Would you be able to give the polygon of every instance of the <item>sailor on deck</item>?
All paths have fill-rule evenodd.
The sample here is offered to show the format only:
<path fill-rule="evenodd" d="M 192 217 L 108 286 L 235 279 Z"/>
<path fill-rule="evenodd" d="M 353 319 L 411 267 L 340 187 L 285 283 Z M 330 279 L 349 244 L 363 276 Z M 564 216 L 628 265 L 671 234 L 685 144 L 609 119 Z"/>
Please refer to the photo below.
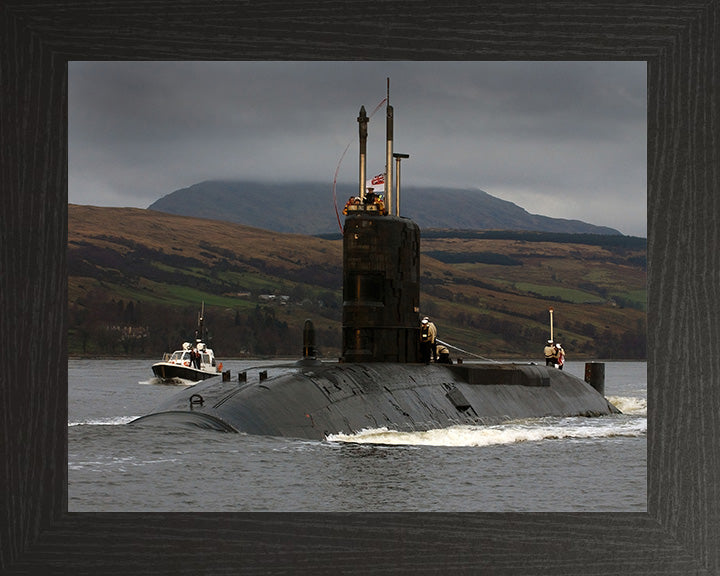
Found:
<path fill-rule="evenodd" d="M 556 367 L 561 370 L 563 369 L 565 358 L 565 352 L 560 343 L 555 344 L 556 352 Z"/>
<path fill-rule="evenodd" d="M 430 322 L 428 317 L 424 317 L 421 322 L 421 356 L 424 363 L 429 363 L 432 357 L 433 362 L 437 358 L 436 343 L 437 330 L 434 323 Z"/>
<path fill-rule="evenodd" d="M 556 362 L 556 350 L 553 344 L 553 340 L 548 340 L 546 345 L 544 349 L 544 354 L 546 362 L 546 366 L 554 366 Z"/>
<path fill-rule="evenodd" d="M 436 363 L 452 364 L 453 363 L 450 357 L 449 349 L 444 345 L 437 345 L 437 358 Z"/>

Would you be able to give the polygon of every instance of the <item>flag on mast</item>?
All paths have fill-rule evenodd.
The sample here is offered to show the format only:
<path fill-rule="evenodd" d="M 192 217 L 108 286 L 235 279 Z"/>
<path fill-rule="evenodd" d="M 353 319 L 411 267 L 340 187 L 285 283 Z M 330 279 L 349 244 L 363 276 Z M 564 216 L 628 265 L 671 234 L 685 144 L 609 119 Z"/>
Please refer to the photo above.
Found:
<path fill-rule="evenodd" d="M 373 188 L 375 193 L 384 193 L 385 181 L 385 174 L 381 173 L 371 178 L 366 181 L 366 188 Z"/>

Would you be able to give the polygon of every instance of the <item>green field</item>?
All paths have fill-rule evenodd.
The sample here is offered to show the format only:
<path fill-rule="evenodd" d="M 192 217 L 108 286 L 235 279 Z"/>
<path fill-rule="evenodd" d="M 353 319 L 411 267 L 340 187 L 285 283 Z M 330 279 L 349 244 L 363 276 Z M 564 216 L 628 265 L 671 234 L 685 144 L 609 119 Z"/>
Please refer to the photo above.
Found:
<path fill-rule="evenodd" d="M 140 353 L 157 356 L 194 329 L 200 305 L 204 302 L 208 321 L 225 358 L 235 355 L 291 355 L 300 353 L 303 320 L 310 317 L 318 328 L 318 343 L 326 357 L 339 357 L 342 314 L 342 257 L 340 240 L 282 234 L 216 221 L 203 221 L 140 210 L 70 206 L 68 224 L 69 353 L 86 355 Z M 456 235 L 436 230 L 422 240 L 420 304 L 423 312 L 432 315 L 444 340 L 471 353 L 493 358 L 531 358 L 538 354 L 538 346 L 548 335 L 548 308 L 556 309 L 556 327 L 572 358 L 644 358 L 647 297 L 644 245 L 630 243 L 617 250 L 603 246 L 600 239 L 562 235 L 557 242 L 530 242 L 512 236 Z M 144 335 L 142 342 L 113 341 L 119 327 L 134 328 Z M 192 249 L 198 229 L 204 229 L 202 247 Z M 266 293 L 277 296 L 272 302 L 262 298 Z M 429 254 L 441 255 L 443 262 Z"/>

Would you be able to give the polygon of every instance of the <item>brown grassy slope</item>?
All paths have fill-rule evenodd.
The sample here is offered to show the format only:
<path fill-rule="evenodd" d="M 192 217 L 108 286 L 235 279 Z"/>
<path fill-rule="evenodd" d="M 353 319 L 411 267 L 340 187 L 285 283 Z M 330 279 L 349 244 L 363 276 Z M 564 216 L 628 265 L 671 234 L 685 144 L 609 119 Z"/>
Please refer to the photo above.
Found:
<path fill-rule="evenodd" d="M 69 205 L 68 244 L 71 251 L 85 243 L 126 256 L 134 249 L 130 242 L 170 256 L 185 256 L 199 261 L 206 270 L 220 259 L 227 256 L 251 273 L 258 273 L 253 263 L 259 260 L 268 268 L 284 271 L 288 279 L 311 265 L 326 267 L 336 277 L 335 288 L 341 286 L 341 243 L 301 235 L 283 234 L 215 220 L 189 218 L 135 208 L 104 208 L 88 206 Z M 71 278 L 69 298 L 71 302 L 82 294 L 78 290 L 78 283 Z"/>
<path fill-rule="evenodd" d="M 68 208 L 68 243 L 90 241 L 99 246 L 117 246 L 112 237 L 130 238 L 149 247 L 166 253 L 191 252 L 202 261 L 208 261 L 208 257 L 201 254 L 198 248 L 200 242 L 216 245 L 240 255 L 261 258 L 271 263 L 286 266 L 290 271 L 310 262 L 321 262 L 330 256 L 341 258 L 341 243 L 301 235 L 283 234 L 216 220 L 183 217 L 160 212 L 134 208 L 110 208 L 74 205 L 70 204 Z"/>
<path fill-rule="evenodd" d="M 70 205 L 68 213 L 68 288 L 70 319 L 70 353 L 91 355 L 132 353 L 153 356 L 174 348 L 194 329 L 200 303 L 205 301 L 208 324 L 214 332 L 215 344 L 225 356 L 248 354 L 294 354 L 302 349 L 301 329 L 305 317 L 313 317 L 318 331 L 332 347 L 339 348 L 339 289 L 342 283 L 341 266 L 341 243 L 304 236 L 281 234 L 219 221 L 182 217 L 134 208 L 104 208 Z M 259 300 L 259 294 L 293 294 L 294 304 L 281 307 Z M 122 340 L 119 333 L 129 325 L 136 327 L 144 337 L 139 342 Z"/>
<path fill-rule="evenodd" d="M 69 205 L 68 248 L 73 257 L 69 280 L 70 311 L 83 309 L 86 315 L 76 320 L 78 331 L 84 330 L 86 341 L 98 335 L 99 316 L 92 329 L 87 318 L 104 301 L 151 302 L 174 310 L 183 305 L 195 306 L 202 300 L 227 315 L 267 306 L 275 318 L 292 326 L 280 340 L 298 339 L 303 317 L 311 317 L 323 329 L 328 357 L 339 354 L 342 242 L 301 235 L 282 234 L 219 221 L 181 217 L 148 210 L 125 208 L 103 208 Z M 421 308 L 435 318 L 442 339 L 468 351 L 490 357 L 535 355 L 548 333 L 548 307 L 555 310 L 555 336 L 564 343 L 571 357 L 623 356 L 622 346 L 643 348 L 644 330 L 645 269 L 631 263 L 627 256 L 598 246 L 510 240 L 423 238 Z M 434 251 L 458 253 L 487 252 L 509 256 L 522 265 L 513 266 L 476 263 L 447 264 L 426 255 Z M 274 292 L 294 296 L 288 306 L 258 302 L 259 292 Z M 227 351 L 236 345 L 253 352 L 253 343 L 240 343 L 246 331 L 225 341 Z M 153 335 L 163 333 L 168 345 L 174 336 L 170 327 L 151 326 Z M 280 343 L 275 352 L 287 353 Z M 288 354 L 299 348 L 294 341 Z M 252 294 L 237 295 L 244 289 Z"/>

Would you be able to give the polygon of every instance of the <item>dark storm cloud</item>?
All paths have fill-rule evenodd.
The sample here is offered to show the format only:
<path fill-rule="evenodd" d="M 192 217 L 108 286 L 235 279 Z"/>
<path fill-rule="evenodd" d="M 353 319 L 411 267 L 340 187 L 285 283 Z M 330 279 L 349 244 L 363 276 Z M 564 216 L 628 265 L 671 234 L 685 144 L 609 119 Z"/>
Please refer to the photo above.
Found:
<path fill-rule="evenodd" d="M 646 235 L 646 79 L 644 62 L 75 62 L 69 65 L 69 201 L 77 204 L 146 206 L 174 190 L 207 179 L 228 177 L 282 181 L 310 180 L 331 183 L 340 157 L 348 142 L 352 145 L 340 168 L 339 180 L 353 183 L 357 176 L 357 114 L 362 104 L 370 114 L 386 93 L 386 78 L 391 77 L 391 102 L 395 108 L 395 150 L 412 155 L 403 165 L 404 184 L 478 188 L 518 204 L 532 212 L 614 226 L 627 234 Z M 382 172 L 384 165 L 384 114 L 382 110 L 370 120 L 369 172 Z"/>

